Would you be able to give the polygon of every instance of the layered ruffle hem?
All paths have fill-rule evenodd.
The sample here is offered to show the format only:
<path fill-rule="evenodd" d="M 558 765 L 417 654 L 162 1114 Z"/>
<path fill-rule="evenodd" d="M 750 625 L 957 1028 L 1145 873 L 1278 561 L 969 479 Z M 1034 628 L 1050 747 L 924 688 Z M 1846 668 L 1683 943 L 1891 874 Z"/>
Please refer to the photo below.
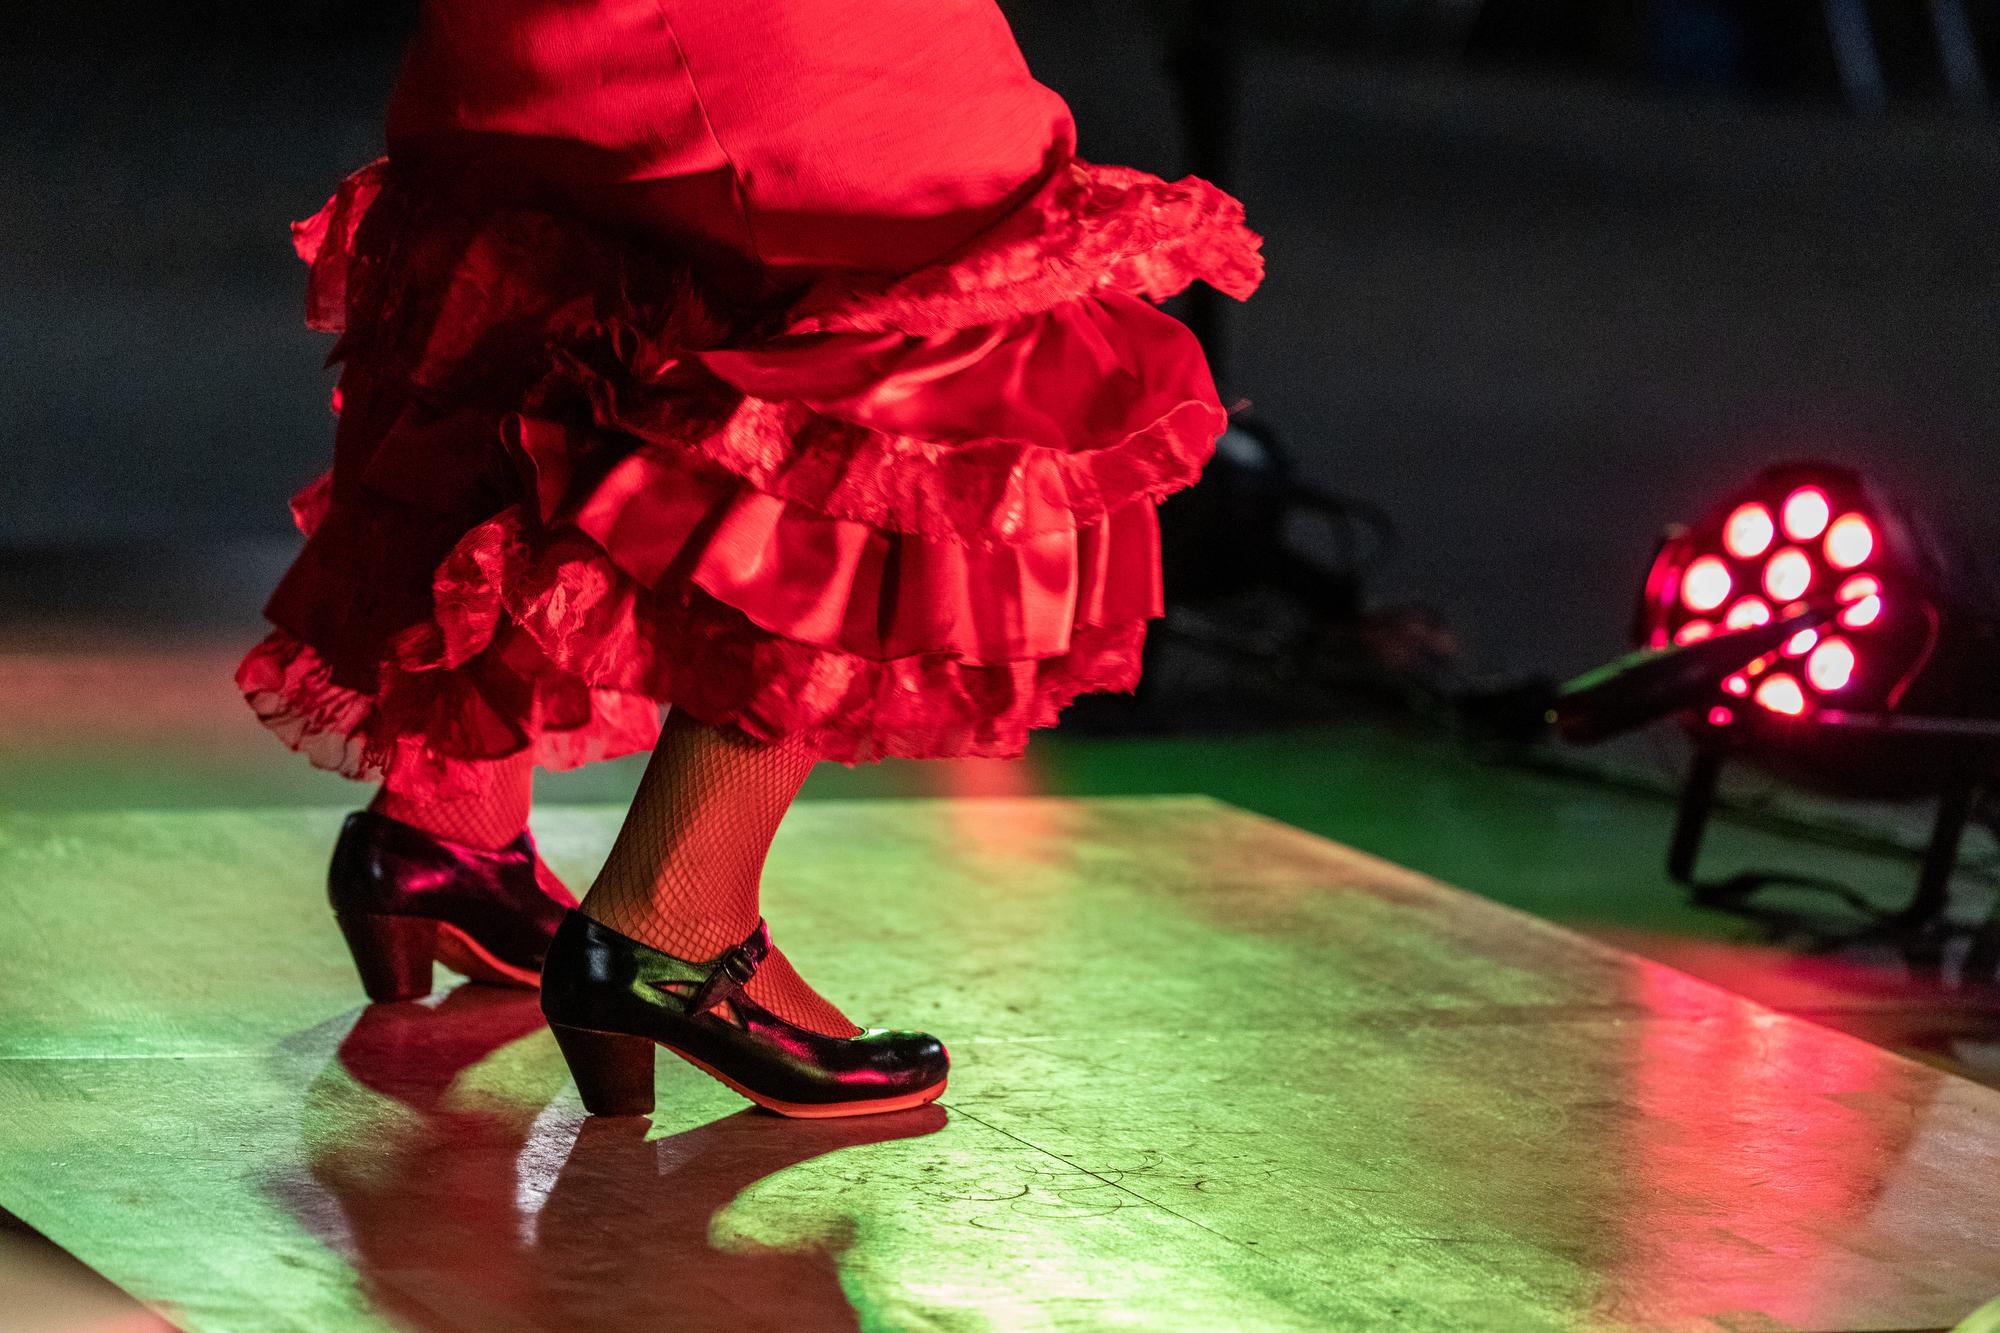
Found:
<path fill-rule="evenodd" d="M 342 335 L 336 464 L 292 505 L 308 544 L 267 608 L 276 628 L 240 665 L 238 683 L 265 724 L 320 765 L 408 790 L 451 791 L 477 779 L 470 767 L 527 751 L 555 769 L 650 748 L 663 705 L 848 764 L 893 756 L 1015 755 L 1079 693 L 1133 688 L 1147 620 L 1162 613 L 1156 502 L 1196 479 L 1226 421 L 1200 348 L 1182 324 L 1152 306 L 1200 279 L 1242 298 L 1262 276 L 1257 243 L 1234 200 L 1196 179 L 1171 184 L 1131 170 L 1066 163 L 1028 203 L 945 260 L 895 279 L 829 278 L 779 304 L 727 303 L 649 245 L 532 207 L 468 207 L 427 196 L 381 162 L 352 176 L 317 217 L 294 228 L 310 277 L 309 322 Z"/>

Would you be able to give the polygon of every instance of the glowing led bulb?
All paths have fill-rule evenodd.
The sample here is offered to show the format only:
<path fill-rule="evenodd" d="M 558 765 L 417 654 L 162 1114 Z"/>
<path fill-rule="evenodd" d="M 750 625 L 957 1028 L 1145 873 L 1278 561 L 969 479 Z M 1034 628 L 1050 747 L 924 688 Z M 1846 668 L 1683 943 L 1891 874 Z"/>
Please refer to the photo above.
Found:
<path fill-rule="evenodd" d="M 1862 515 L 1850 513 L 1834 521 L 1827 531 L 1825 541 L 1826 558 L 1836 569 L 1852 569 L 1867 561 L 1874 551 L 1875 537 L 1871 526 Z"/>
<path fill-rule="evenodd" d="M 1733 631 L 1760 626 L 1770 623 L 1771 613 L 1769 606 L 1759 598 L 1751 597 L 1741 600 L 1731 607 L 1725 618 L 1725 627 Z"/>
<path fill-rule="evenodd" d="M 1764 588 L 1773 599 L 1781 602 L 1790 601 L 1804 595 L 1811 586 L 1813 571 L 1811 560 L 1803 551 L 1794 546 L 1780 551 L 1767 563 L 1764 576 Z"/>
<path fill-rule="evenodd" d="M 1698 612 L 1710 612 L 1721 606 L 1732 590 L 1733 582 L 1727 566 L 1718 557 L 1706 556 L 1693 562 L 1682 577 L 1681 600 L 1691 610 Z"/>
<path fill-rule="evenodd" d="M 1818 643 L 1819 633 L 1816 629 L 1805 629 L 1792 636 L 1783 649 L 1785 656 L 1797 657 L 1805 655 Z"/>
<path fill-rule="evenodd" d="M 1712 637 L 1715 629 L 1714 625 L 1706 620 L 1696 619 L 1688 622 L 1680 627 L 1673 636 L 1675 644 L 1682 645 L 1696 643 Z"/>
<path fill-rule="evenodd" d="M 1845 581 L 1839 588 L 1837 596 L 1840 601 L 1847 604 L 1838 616 L 1839 624 L 1850 629 L 1860 629 L 1872 624 L 1879 619 L 1883 609 L 1880 580 L 1870 575 L 1857 575 Z"/>
<path fill-rule="evenodd" d="M 1805 674 L 1815 689 L 1825 692 L 1837 691 L 1848 685 L 1853 677 L 1857 661 L 1853 648 L 1842 639 L 1832 638 L 1819 645 L 1808 660 Z"/>
<path fill-rule="evenodd" d="M 1800 716 L 1806 709 L 1806 700 L 1804 691 L 1797 679 L 1789 674 L 1780 673 L 1767 677 L 1757 688 L 1755 699 L 1758 704 L 1773 712 L 1789 716 Z"/>
<path fill-rule="evenodd" d="M 1750 503 L 1739 507 L 1729 517 L 1724 526 L 1724 544 L 1729 553 L 1740 559 L 1749 560 L 1761 555 L 1770 547 L 1775 535 L 1775 525 L 1770 511 L 1763 504 Z"/>
<path fill-rule="evenodd" d="M 1816 487 L 1805 487 L 1791 493 L 1782 507 L 1782 522 L 1785 533 L 1793 541 L 1811 541 L 1825 531 L 1831 515 L 1830 505 L 1826 494 Z"/>

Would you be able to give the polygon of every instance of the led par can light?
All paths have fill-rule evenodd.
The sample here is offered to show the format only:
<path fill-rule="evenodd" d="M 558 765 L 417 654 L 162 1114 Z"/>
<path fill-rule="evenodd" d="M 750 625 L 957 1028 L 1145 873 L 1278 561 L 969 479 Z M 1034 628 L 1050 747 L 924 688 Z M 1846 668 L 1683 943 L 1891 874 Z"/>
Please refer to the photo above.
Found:
<path fill-rule="evenodd" d="M 1936 736 L 1887 727 L 1859 728 L 1836 724 L 1855 716 L 2000 717 L 2000 640 L 1995 599 L 1975 563 L 1952 547 L 1928 524 L 1851 469 L 1810 461 L 1774 467 L 1722 500 L 1692 525 L 1669 530 L 1650 567 L 1633 626 L 1636 646 L 1658 650 L 1794 620 L 1806 606 L 1839 605 L 1836 615 L 1752 659 L 1681 714 L 1699 743 L 1727 743 L 1732 755 L 1812 789 L 1848 795 L 1913 796 L 1936 791 L 1944 780 Z"/>

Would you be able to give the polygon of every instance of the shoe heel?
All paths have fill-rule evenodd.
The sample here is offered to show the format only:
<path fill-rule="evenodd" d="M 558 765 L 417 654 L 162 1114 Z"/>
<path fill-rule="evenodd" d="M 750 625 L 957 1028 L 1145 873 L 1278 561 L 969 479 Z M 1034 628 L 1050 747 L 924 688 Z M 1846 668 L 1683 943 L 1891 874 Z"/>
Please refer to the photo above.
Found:
<path fill-rule="evenodd" d="M 368 997 L 374 1002 L 392 1002 L 422 998 L 432 991 L 432 962 L 435 955 L 437 922 L 423 917 L 376 914 L 335 913 Z"/>
<path fill-rule="evenodd" d="M 655 1106 L 654 1087 L 655 1046 L 648 1038 L 600 1032 L 551 1023 L 551 1028 L 588 1114 L 599 1116 L 649 1115 Z"/>

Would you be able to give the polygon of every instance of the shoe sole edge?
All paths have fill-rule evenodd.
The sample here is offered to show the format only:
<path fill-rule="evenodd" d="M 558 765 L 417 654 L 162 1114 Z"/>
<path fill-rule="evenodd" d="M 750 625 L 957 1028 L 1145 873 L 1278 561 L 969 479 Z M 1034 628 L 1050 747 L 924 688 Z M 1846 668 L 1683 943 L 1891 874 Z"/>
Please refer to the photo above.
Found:
<path fill-rule="evenodd" d="M 699 1059 L 665 1043 L 655 1043 L 761 1107 L 787 1118 L 826 1119 L 890 1113 L 926 1105 L 942 1096 L 947 1087 L 948 1077 L 920 1090 L 895 1097 L 860 1101 L 816 1104 L 787 1102 L 754 1092 Z"/>
<path fill-rule="evenodd" d="M 551 1021 L 551 1029 L 560 1027 L 574 1036 L 644 1042 L 673 1055 L 759 1107 L 790 1119 L 828 1119 L 890 1113 L 917 1108 L 935 1101 L 947 1090 L 948 1076 L 921 1089 L 891 1097 L 828 1103 L 797 1103 L 775 1098 L 752 1090 L 701 1059 L 659 1039 L 583 1027 Z M 606 1097 L 606 1102 L 619 1104 L 620 1110 L 593 1111 L 586 1096 L 586 1113 L 598 1116 L 650 1115 L 656 1107 L 649 1080 L 642 1097 L 613 1093 Z M 557 1033 L 567 1059 L 572 1058 L 568 1043 Z M 577 1070 L 571 1069 L 573 1082 L 577 1079 Z"/>
<path fill-rule="evenodd" d="M 506 963 L 494 956 L 469 935 L 450 923 L 439 921 L 435 949 L 436 960 L 473 982 L 533 990 L 540 988 L 540 974 Z"/>

